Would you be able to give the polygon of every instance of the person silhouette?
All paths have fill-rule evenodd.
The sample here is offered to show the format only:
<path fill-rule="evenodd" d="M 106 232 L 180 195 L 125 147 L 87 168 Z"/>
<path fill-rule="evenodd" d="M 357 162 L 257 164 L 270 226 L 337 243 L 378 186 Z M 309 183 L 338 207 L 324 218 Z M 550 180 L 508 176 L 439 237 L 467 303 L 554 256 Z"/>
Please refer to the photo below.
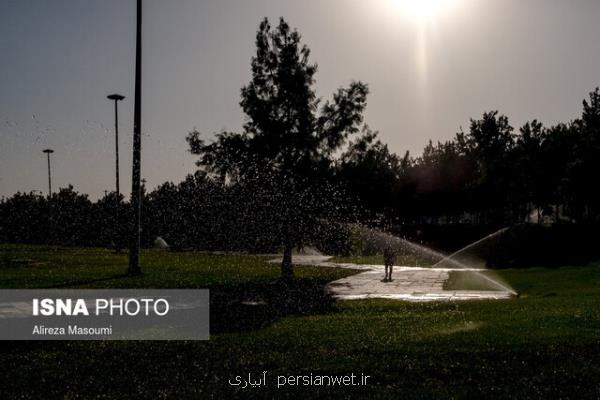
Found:
<path fill-rule="evenodd" d="M 390 244 L 385 247 L 383 254 L 385 269 L 385 273 L 384 282 L 388 282 L 392 281 L 393 265 L 394 267 L 396 255 Z"/>

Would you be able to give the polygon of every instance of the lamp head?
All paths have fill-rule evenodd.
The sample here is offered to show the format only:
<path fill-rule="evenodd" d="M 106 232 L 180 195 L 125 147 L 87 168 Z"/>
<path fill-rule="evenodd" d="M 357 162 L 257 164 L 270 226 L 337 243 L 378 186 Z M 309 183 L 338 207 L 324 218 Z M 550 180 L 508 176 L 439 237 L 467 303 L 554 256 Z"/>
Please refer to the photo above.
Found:
<path fill-rule="evenodd" d="M 44 150 L 43 151 L 43 152 L 49 154 L 54 153 L 54 150 L 50 149 L 46 149 Z"/>
<path fill-rule="evenodd" d="M 111 100 L 121 101 L 122 100 L 126 97 L 119 94 L 112 94 L 107 96 L 107 98 Z"/>

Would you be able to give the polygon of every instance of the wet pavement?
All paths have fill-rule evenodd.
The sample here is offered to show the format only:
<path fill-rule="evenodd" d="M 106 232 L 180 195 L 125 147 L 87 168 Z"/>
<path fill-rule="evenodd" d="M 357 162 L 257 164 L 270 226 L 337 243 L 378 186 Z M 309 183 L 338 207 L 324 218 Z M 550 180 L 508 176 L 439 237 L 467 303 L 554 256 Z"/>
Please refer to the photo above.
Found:
<path fill-rule="evenodd" d="M 332 257 L 311 255 L 309 256 L 294 256 L 293 262 L 297 265 L 311 265 L 325 267 L 345 268 L 364 271 L 352 276 L 329 283 L 326 288 L 336 298 L 342 300 L 348 300 L 378 298 L 419 302 L 447 300 L 453 301 L 460 300 L 505 299 L 513 297 L 513 293 L 507 291 L 455 290 L 444 290 L 443 285 L 448 280 L 450 271 L 470 271 L 477 273 L 485 270 L 479 269 L 460 269 L 405 267 L 394 267 L 393 280 L 389 282 L 383 282 L 384 270 L 384 265 L 363 265 L 344 263 L 335 263 L 327 261 Z M 281 262 L 281 259 L 274 259 L 269 262 Z"/>

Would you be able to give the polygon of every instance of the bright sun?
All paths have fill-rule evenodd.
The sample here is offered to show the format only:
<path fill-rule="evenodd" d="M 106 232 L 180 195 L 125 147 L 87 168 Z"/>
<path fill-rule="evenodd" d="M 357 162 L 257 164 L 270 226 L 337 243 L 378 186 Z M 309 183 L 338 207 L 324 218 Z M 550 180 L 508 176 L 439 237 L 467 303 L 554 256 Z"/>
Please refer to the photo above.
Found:
<path fill-rule="evenodd" d="M 447 4 L 451 0 L 392 0 L 397 7 L 407 16 L 421 20 L 426 20 L 430 19 L 440 12 Z"/>

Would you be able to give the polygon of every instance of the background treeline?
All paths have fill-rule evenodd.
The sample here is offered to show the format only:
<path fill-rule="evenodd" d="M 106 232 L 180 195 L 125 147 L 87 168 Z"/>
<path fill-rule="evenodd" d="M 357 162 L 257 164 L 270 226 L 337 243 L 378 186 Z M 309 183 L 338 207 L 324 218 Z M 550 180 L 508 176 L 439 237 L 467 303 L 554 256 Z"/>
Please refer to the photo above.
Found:
<path fill-rule="evenodd" d="M 582 118 L 547 128 L 535 120 L 527 123 L 517 131 L 510 125 L 507 117 L 494 112 L 485 113 L 480 120 L 472 120 L 468 131 L 458 133 L 453 140 L 442 143 L 429 143 L 420 157 L 414 158 L 407 154 L 400 156 L 394 154 L 370 132 L 351 145 L 349 151 L 342 156 L 339 171 L 340 176 L 351 192 L 359 196 L 368 210 L 401 224 L 440 224 L 457 223 L 504 226 L 516 223 L 537 221 L 543 219 L 556 222 L 596 223 L 600 210 L 600 192 L 597 182 L 600 169 L 600 94 L 597 88 L 583 104 Z"/>
<path fill-rule="evenodd" d="M 231 185 L 209 178 L 206 173 L 198 171 L 179 184 L 165 183 L 149 193 L 142 186 L 142 201 L 141 242 L 144 247 L 154 246 L 157 237 L 163 238 L 172 250 L 193 250 L 271 252 L 280 251 L 282 229 L 287 229 L 289 218 L 278 192 L 264 183 L 260 187 L 255 184 Z M 0 242 L 76 246 L 108 247 L 126 249 L 131 218 L 131 208 L 121 195 L 117 202 L 116 192 L 110 193 L 93 203 L 86 194 L 79 194 L 70 186 L 61 189 L 50 197 L 32 193 L 19 193 L 0 201 Z M 350 247 L 346 229 L 343 224 L 323 220 L 311 221 L 310 228 L 303 226 L 303 216 L 299 215 L 292 221 L 294 229 L 307 229 L 306 240 L 326 252 L 339 253 L 348 252 Z M 313 208 L 326 208 L 326 215 L 334 216 L 331 210 L 348 210 L 333 204 L 344 202 L 339 196 L 339 192 L 327 187 L 320 193 L 330 200 L 314 204 Z M 342 221 L 345 217 L 337 211 L 334 220 Z M 311 202 L 315 196 L 305 196 Z"/>
<path fill-rule="evenodd" d="M 332 216 L 318 220 L 305 241 L 329 252 L 350 252 L 350 239 L 344 226 L 335 222 L 359 222 L 384 227 L 399 234 L 450 248 L 500 227 L 527 222 L 550 222 L 587 228 L 582 231 L 592 231 L 600 216 L 600 192 L 597 182 L 600 169 L 600 92 L 597 88 L 584 103 L 581 118 L 547 128 L 534 119 L 515 131 L 506 117 L 496 112 L 485 113 L 481 119 L 471 120 L 469 129 L 458 133 L 452 141 L 434 144 L 430 142 L 419 157 L 393 154 L 378 138 L 377 133 L 366 128 L 360 136 L 349 143 L 323 181 L 329 182 L 323 192 L 306 198 L 330 199 L 314 205 L 330 210 L 319 214 Z M 166 183 L 149 192 L 144 189 L 142 232 L 144 245 L 150 246 L 159 235 L 173 248 L 186 249 L 265 251 L 279 251 L 281 230 L 290 226 L 290 220 L 276 211 L 291 209 L 278 206 L 284 197 L 278 198 L 279 188 L 257 183 L 228 182 L 199 171 L 178 184 Z M 125 246 L 130 210 L 127 202 L 110 192 L 96 202 L 68 187 L 49 197 L 34 194 L 18 193 L 0 201 L 0 242 L 89 246 Z M 291 227 L 301 227 L 303 219 L 299 214 Z"/>

